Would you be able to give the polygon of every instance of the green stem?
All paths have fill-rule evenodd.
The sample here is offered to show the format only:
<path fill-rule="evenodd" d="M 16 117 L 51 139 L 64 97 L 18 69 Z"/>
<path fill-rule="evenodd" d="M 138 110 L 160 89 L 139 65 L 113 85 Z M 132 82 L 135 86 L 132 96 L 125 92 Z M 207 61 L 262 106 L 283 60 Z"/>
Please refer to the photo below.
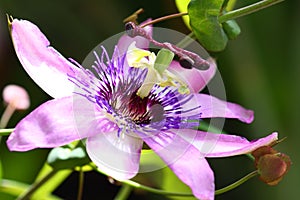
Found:
<path fill-rule="evenodd" d="M 27 190 L 18 197 L 17 200 L 29 200 L 30 198 L 34 193 L 37 189 L 38 189 L 51 178 L 58 172 L 57 170 L 53 170 L 48 173 L 48 174 L 38 181 L 32 184 L 28 189 L 29 190 Z"/>
<path fill-rule="evenodd" d="M 131 180 L 125 180 L 127 181 L 122 181 L 122 183 L 126 184 L 132 187 L 140 189 L 157 194 L 159 194 L 169 196 L 193 196 L 193 194 L 187 193 L 174 192 L 170 192 L 159 189 L 157 189 L 147 186 L 141 184 L 133 181 Z"/>
<path fill-rule="evenodd" d="M 83 193 L 84 179 L 84 170 L 83 172 L 82 167 L 79 172 L 79 182 L 78 191 L 77 200 L 81 200 L 82 198 Z"/>
<path fill-rule="evenodd" d="M 281 2 L 285 0 L 262 0 L 262 1 L 255 3 L 245 7 L 228 12 L 223 15 L 219 16 L 218 20 L 220 24 L 221 23 L 226 22 L 226 21 L 234 19 L 242 16 L 247 15 L 260 10 L 268 7 Z"/>
<path fill-rule="evenodd" d="M 253 157 L 251 153 L 249 153 L 244 155 L 248 156 L 247 157 L 253 161 L 255 161 L 254 155 Z"/>
<path fill-rule="evenodd" d="M 131 185 L 127 184 L 123 184 L 120 190 L 114 199 L 115 200 L 126 200 L 130 194 L 133 188 Z"/>
<path fill-rule="evenodd" d="M 2 179 L 0 182 L 0 192 L 3 193 L 8 194 L 13 196 L 17 196 L 24 192 L 25 191 L 30 187 L 30 185 L 20 182 L 13 180 L 6 179 Z M 58 197 L 51 194 L 47 194 L 42 197 L 46 200 L 62 200 L 62 199 Z M 34 200 L 36 200 L 39 198 L 34 198 Z"/>
<path fill-rule="evenodd" d="M 5 136 L 10 135 L 10 133 L 14 131 L 14 128 L 9 128 L 11 129 L 0 129 L 0 136 Z"/>
<path fill-rule="evenodd" d="M 218 195 L 224 193 L 233 189 L 239 186 L 248 180 L 256 176 L 257 174 L 258 176 L 258 171 L 256 171 L 258 170 L 254 171 L 250 173 L 244 177 L 233 183 L 225 187 L 215 191 L 215 195 Z"/>
<path fill-rule="evenodd" d="M 193 194 L 189 193 L 171 192 L 165 191 L 160 189 L 156 189 L 151 187 L 146 186 L 130 180 L 126 180 L 121 182 L 135 188 L 142 189 L 146 191 L 158 194 L 169 196 L 193 196 Z M 239 186 L 245 182 L 258 174 L 258 172 L 257 171 L 253 171 L 244 177 L 226 187 L 219 189 L 215 191 L 215 195 L 218 195 L 229 191 Z M 120 199 L 119 199 L 117 200 L 122 200 Z"/>

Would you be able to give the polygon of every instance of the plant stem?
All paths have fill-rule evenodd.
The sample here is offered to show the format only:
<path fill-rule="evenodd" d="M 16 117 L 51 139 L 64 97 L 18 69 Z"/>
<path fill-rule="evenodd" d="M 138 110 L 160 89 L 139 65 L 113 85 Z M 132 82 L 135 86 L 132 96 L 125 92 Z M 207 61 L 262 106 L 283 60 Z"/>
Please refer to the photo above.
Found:
<path fill-rule="evenodd" d="M 258 175 L 258 171 L 256 171 L 258 170 L 254 171 L 245 176 L 237 181 L 225 187 L 215 191 L 215 195 L 218 195 L 224 193 L 233 189 L 237 187 L 253 177 L 257 175 Z"/>
<path fill-rule="evenodd" d="M 222 23 L 227 21 L 233 19 L 246 15 L 247 15 L 260 10 L 268 7 L 281 2 L 285 0 L 262 0 L 262 1 L 255 3 L 245 7 L 228 12 L 223 15 L 219 16 L 219 23 Z M 142 28 L 155 23 L 171 19 L 184 16 L 189 14 L 186 12 L 182 12 L 184 13 L 177 13 L 161 17 L 150 21 L 140 26 Z M 232 9 L 232 7 L 229 8 Z"/>
<path fill-rule="evenodd" d="M 142 28 L 147 26 L 153 24 L 163 21 L 170 19 L 171 19 L 184 16 L 188 14 L 189 13 L 184 12 L 186 13 L 177 13 L 161 17 L 150 21 L 140 26 Z"/>
<path fill-rule="evenodd" d="M 82 167 L 79 172 L 79 180 L 78 191 L 77 200 L 81 200 L 82 198 L 83 193 L 84 179 L 84 170 L 83 172 Z"/>
<path fill-rule="evenodd" d="M 131 185 L 127 184 L 123 184 L 121 188 L 118 193 L 114 199 L 115 200 L 126 200 L 130 194 L 133 188 Z"/>
<path fill-rule="evenodd" d="M 17 200 L 29 200 L 30 198 L 37 189 L 45 183 L 51 178 L 58 172 L 57 170 L 53 170 L 51 171 L 45 176 L 41 179 L 31 185 L 28 189 L 29 190 L 27 190 L 18 197 Z"/>
<path fill-rule="evenodd" d="M 6 136 L 10 134 L 10 133 L 14 131 L 14 128 L 9 128 L 11 129 L 0 129 L 0 136 Z"/>
<path fill-rule="evenodd" d="M 10 103 L 10 105 L 9 103 L 1 117 L 0 122 L 0 128 L 5 128 L 7 125 L 11 117 L 15 111 L 16 110 L 14 104 Z"/>
<path fill-rule="evenodd" d="M 260 10 L 268 7 L 281 2 L 285 0 L 262 0 L 262 1 L 255 3 L 245 7 L 228 12 L 223 15 L 219 16 L 218 20 L 220 24 L 221 23 L 226 22 L 226 21 L 234 19 L 242 16 L 247 15 Z"/>
<path fill-rule="evenodd" d="M 13 180 L 6 179 L 2 179 L 0 183 L 0 192 L 3 193 L 8 194 L 13 196 L 17 196 L 21 194 L 23 192 L 27 190 L 31 186 L 24 183 Z M 42 197 L 46 200 L 62 200 L 62 199 L 54 195 L 50 194 L 47 194 Z M 33 198 L 36 200 L 37 200 L 37 198 Z"/>
<path fill-rule="evenodd" d="M 132 187 L 142 189 L 146 191 L 158 194 L 169 196 L 193 196 L 193 194 L 189 193 L 171 192 L 165 191 L 160 189 L 156 189 L 151 187 L 146 186 L 130 180 L 126 180 L 121 182 L 125 184 L 126 185 L 128 185 Z M 239 186 L 245 182 L 258 174 L 257 170 L 256 170 L 243 177 L 237 181 L 223 188 L 219 189 L 215 191 L 215 195 L 218 195 L 224 193 L 233 189 Z M 120 200 L 124 200 L 122 199 L 117 199 Z M 115 200 L 117 200 L 116 198 Z"/>
<path fill-rule="evenodd" d="M 129 180 L 125 180 L 127 181 L 122 181 L 122 183 L 126 184 L 124 185 L 128 185 L 132 187 L 140 189 L 157 194 L 159 194 L 169 196 L 193 196 L 193 194 L 187 193 L 174 192 L 170 192 L 159 189 L 154 188 L 140 184 L 136 182 Z"/>

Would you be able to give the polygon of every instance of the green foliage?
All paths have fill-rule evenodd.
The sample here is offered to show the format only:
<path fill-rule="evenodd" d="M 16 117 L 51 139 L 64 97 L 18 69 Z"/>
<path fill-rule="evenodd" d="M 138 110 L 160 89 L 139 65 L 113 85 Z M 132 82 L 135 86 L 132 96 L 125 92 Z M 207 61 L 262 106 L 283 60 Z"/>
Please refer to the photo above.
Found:
<path fill-rule="evenodd" d="M 222 23 L 219 22 L 219 16 L 223 15 L 227 6 L 228 1 L 220 0 L 191 0 L 188 6 L 188 12 L 190 19 L 190 24 L 194 33 L 199 41 L 207 51 L 218 52 L 224 50 L 229 40 L 235 39 L 241 32 L 240 28 L 237 23 L 233 20 L 229 20 Z"/>
<path fill-rule="evenodd" d="M 20 182 L 12 180 L 3 179 L 1 183 L 0 190 L 0 198 L 3 199 L 14 199 L 21 194 L 30 188 L 30 185 Z M 40 199 L 47 200 L 60 200 L 62 199 L 58 197 L 50 194 L 44 194 L 40 196 L 35 196 L 30 199 L 35 200 L 42 200 Z"/>
<path fill-rule="evenodd" d="M 42 197 L 46 196 L 50 196 L 53 191 L 72 173 L 72 170 L 70 169 L 66 169 L 64 170 L 60 170 L 53 175 L 49 180 L 36 190 L 34 194 L 32 196 L 33 199 L 39 199 Z M 35 181 L 36 182 L 40 181 L 42 179 L 53 170 L 49 165 L 45 164 L 40 171 Z"/>
<path fill-rule="evenodd" d="M 47 163 L 56 170 L 65 169 L 71 169 L 76 167 L 77 166 L 82 166 L 88 164 L 90 161 L 85 151 L 82 147 L 78 147 L 73 149 L 71 149 L 67 147 L 59 147 L 51 150 L 48 156 Z"/>
<path fill-rule="evenodd" d="M 239 26 L 235 20 L 229 20 L 223 23 L 222 24 L 224 30 L 228 38 L 228 39 L 232 40 L 236 38 L 241 32 L 241 30 Z"/>
<path fill-rule="evenodd" d="M 179 12 L 183 13 L 187 12 L 187 7 L 190 1 L 191 0 L 175 0 L 176 6 L 179 11 Z M 186 26 L 190 29 L 191 29 L 190 25 L 189 21 L 190 23 L 190 19 L 188 15 L 186 15 L 182 17 L 183 20 Z"/>
<path fill-rule="evenodd" d="M 2 179 L 2 163 L 0 159 L 0 182 Z M 1 138 L 0 137 L 0 139 L 1 139 Z"/>
<path fill-rule="evenodd" d="M 190 24 L 192 28 L 194 33 L 201 44 L 209 51 L 217 52 L 224 50 L 226 46 L 228 41 L 228 37 L 223 29 L 222 24 L 219 23 L 218 18 L 223 4 L 223 0 L 191 0 L 188 6 L 188 13 L 190 17 Z"/>
<path fill-rule="evenodd" d="M 244 38 L 232 44 L 230 51 L 223 52 L 219 58 L 220 68 L 223 69 L 222 76 L 228 83 L 227 89 L 228 97 L 256 111 L 256 121 L 247 130 L 244 125 L 240 132 L 245 132 L 245 136 L 253 138 L 264 132 L 273 130 L 275 125 L 282 135 L 291 138 L 288 143 L 279 146 L 294 155 L 294 163 L 300 163 L 297 146 L 299 136 L 298 132 L 299 126 L 299 112 L 294 112 L 300 109 L 299 105 L 300 97 L 298 76 L 300 72 L 299 63 L 300 57 L 296 55 L 300 48 L 300 28 L 298 20 L 300 16 L 298 11 L 299 1 L 286 1 L 284 6 L 270 9 L 262 15 L 253 15 L 242 22 L 245 34 Z M 13 0 L 0 2 L 1 11 L 17 15 L 21 18 L 25 18 L 35 21 L 44 29 L 48 36 L 56 39 L 55 45 L 66 54 L 80 60 L 90 49 L 95 44 L 109 35 L 124 28 L 119 23 L 124 16 L 132 11 L 132 6 L 136 6 L 136 2 L 127 2 L 122 5 L 117 1 L 106 2 L 102 1 L 87 4 L 80 1 L 73 1 L 70 7 L 70 1 L 45 2 L 33 1 L 26 2 Z M 235 196 L 246 194 L 243 199 L 297 199 L 297 188 L 299 184 L 299 170 L 295 169 L 290 171 L 288 179 L 276 187 L 267 187 L 254 181 L 248 183 L 249 187 L 242 187 L 232 192 Z M 15 156 L 18 154 L 1 150 L 1 157 L 5 157 L 3 161 L 3 178 L 15 178 L 29 181 L 34 177 L 38 162 L 42 162 L 46 152 L 17 153 L 23 158 Z M 32 92 L 32 98 L 35 103 L 34 107 L 47 97 L 38 88 L 29 81 L 27 75 L 16 69 L 16 58 L 7 53 L 12 51 L 8 41 L 1 43 L 4 53 L 2 62 L 3 66 L 10 66 L 5 68 L 5 77 L 3 81 L 12 79 L 26 85 Z M 150 11 L 149 5 L 153 6 L 153 16 L 161 15 L 161 10 L 170 5 L 161 2 L 143 1 L 141 6 Z M 232 194 L 225 194 L 220 198 L 232 199 Z M 116 5 L 123 8 L 114 13 Z M 103 3 L 109 5 L 100 12 Z M 2 30 L 6 30 L 7 23 L 3 23 Z M 228 37 L 224 22 L 222 24 L 223 29 Z M 116 25 L 107 22 L 108 16 L 111 22 L 117 22 Z M 177 191 L 177 182 L 172 182 Z M 225 178 L 224 182 L 218 181 L 224 184 L 229 184 Z M 80 48 L 72 47 L 75 42 Z M 223 166 L 215 166 L 221 170 Z M 65 23 L 56 23 L 61 20 Z M 2 35 L 9 34 L 4 31 Z M 71 32 L 70 37 L 65 37 Z M 23 191 L 30 185 L 27 184 Z M 177 0 L 178 3 L 185 0 Z M 235 130 L 238 129 L 234 123 Z M 0 199 L 7 199 L 0 196 Z M 10 61 L 9 57 L 14 57 Z M 244 162 L 239 163 L 244 166 Z M 3 188 L 1 184 L 1 194 Z M 51 181 L 51 178 L 45 185 Z M 144 6 L 147 2 L 148 6 Z"/>

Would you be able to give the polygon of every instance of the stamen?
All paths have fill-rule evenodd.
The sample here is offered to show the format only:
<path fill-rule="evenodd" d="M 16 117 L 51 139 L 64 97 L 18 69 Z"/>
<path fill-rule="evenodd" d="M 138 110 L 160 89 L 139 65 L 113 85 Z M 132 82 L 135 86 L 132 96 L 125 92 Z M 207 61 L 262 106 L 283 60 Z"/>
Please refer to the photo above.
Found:
<path fill-rule="evenodd" d="M 143 98 L 137 95 L 137 91 L 142 85 L 145 79 L 147 70 L 138 68 L 128 68 L 126 73 L 123 73 L 123 67 L 125 59 L 125 55 L 118 57 L 118 52 L 114 52 L 113 59 L 109 59 L 107 52 L 103 52 L 100 58 L 95 52 L 95 60 L 92 67 L 92 71 L 79 66 L 79 70 L 68 78 L 80 89 L 73 93 L 86 97 L 90 101 L 98 105 L 103 115 L 109 120 L 115 123 L 119 129 L 117 134 L 120 138 L 127 134 L 132 134 L 136 131 L 142 132 L 146 134 L 151 134 L 155 131 L 160 130 L 177 129 L 181 127 L 190 127 L 195 126 L 195 122 L 191 123 L 189 120 L 199 119 L 199 116 L 194 115 L 192 110 L 197 109 L 197 105 L 193 108 L 182 106 L 187 103 L 190 103 L 191 95 L 182 95 L 173 87 L 162 87 L 157 84 L 152 87 L 148 95 Z"/>

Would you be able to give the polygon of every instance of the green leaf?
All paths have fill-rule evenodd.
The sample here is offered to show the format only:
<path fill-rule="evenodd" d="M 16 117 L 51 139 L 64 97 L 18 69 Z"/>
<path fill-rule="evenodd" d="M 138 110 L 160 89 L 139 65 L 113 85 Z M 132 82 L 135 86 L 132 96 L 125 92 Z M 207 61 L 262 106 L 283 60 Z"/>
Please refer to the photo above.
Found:
<path fill-rule="evenodd" d="M 205 48 L 209 51 L 218 52 L 224 50 L 226 46 L 228 41 L 228 37 L 223 29 L 222 24 L 219 23 L 218 18 L 223 4 L 223 0 L 191 0 L 188 6 L 188 12 L 190 19 L 190 24 L 192 28 L 194 33 L 199 41 L 203 46 Z"/>
<path fill-rule="evenodd" d="M 56 170 L 65 169 L 72 169 L 76 167 L 77 166 L 82 166 L 87 164 L 91 161 L 90 160 L 85 151 L 82 147 L 78 147 L 74 149 L 71 149 L 67 147 L 59 147 L 51 150 L 51 152 L 49 153 L 47 161 L 51 167 L 52 167 Z"/>
<path fill-rule="evenodd" d="M 190 1 L 191 0 L 175 0 L 176 5 L 178 10 L 179 10 L 179 12 L 183 13 L 187 12 L 187 8 Z M 191 29 L 190 24 L 190 20 L 188 15 L 186 15 L 182 17 L 183 20 L 186 26 L 190 29 Z"/>

